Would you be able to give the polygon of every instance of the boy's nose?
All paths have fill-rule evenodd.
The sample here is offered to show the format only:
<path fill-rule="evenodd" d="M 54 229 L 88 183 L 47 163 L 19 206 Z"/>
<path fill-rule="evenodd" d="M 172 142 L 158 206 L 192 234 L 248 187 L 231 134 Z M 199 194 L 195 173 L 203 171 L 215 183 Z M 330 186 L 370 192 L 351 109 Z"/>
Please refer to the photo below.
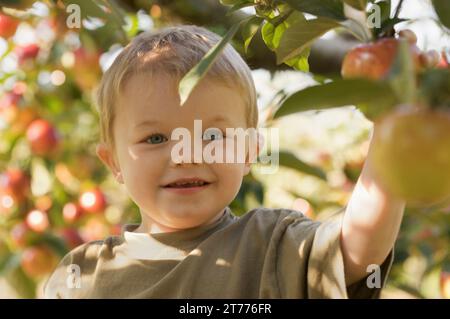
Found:
<path fill-rule="evenodd" d="M 193 139 L 189 148 L 189 145 L 183 145 L 176 143 L 172 144 L 171 150 L 169 156 L 170 166 L 192 165 L 197 165 L 203 162 L 202 145 L 201 141 L 195 148 Z"/>

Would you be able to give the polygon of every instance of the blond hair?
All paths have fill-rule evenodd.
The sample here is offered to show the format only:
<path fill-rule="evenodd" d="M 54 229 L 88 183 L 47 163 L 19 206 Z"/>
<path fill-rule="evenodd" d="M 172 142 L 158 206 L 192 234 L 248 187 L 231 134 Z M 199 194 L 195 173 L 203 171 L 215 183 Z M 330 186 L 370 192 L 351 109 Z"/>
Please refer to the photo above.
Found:
<path fill-rule="evenodd" d="M 180 25 L 164 28 L 157 31 L 149 31 L 141 33 L 128 44 L 117 57 L 111 66 L 104 74 L 97 92 L 97 106 L 100 117 L 100 140 L 110 146 L 114 147 L 113 134 L 113 122 L 115 117 L 117 96 L 122 90 L 124 85 L 131 76 L 143 72 L 160 72 L 174 76 L 179 79 L 198 63 L 201 59 L 221 38 L 214 33 L 202 27 L 191 25 Z M 228 86 L 239 90 L 245 101 L 247 126 L 256 128 L 258 121 L 258 112 L 256 102 L 256 92 L 250 69 L 246 63 L 231 45 L 227 44 L 225 48 L 215 62 L 208 71 L 207 77 L 221 82 Z"/>

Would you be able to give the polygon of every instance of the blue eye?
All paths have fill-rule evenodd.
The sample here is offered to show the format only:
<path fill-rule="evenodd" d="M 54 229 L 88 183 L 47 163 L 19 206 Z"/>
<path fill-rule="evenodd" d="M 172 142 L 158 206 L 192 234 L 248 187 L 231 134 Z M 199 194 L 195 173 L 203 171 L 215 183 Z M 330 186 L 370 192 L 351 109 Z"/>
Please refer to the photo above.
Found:
<path fill-rule="evenodd" d="M 150 144 L 159 144 L 164 142 L 168 140 L 164 135 L 160 134 L 154 134 L 145 139 L 145 143 L 146 142 Z"/>
<path fill-rule="evenodd" d="M 214 128 L 210 128 L 204 131 L 203 138 L 205 140 L 216 140 L 223 139 L 223 133 L 220 129 Z"/>

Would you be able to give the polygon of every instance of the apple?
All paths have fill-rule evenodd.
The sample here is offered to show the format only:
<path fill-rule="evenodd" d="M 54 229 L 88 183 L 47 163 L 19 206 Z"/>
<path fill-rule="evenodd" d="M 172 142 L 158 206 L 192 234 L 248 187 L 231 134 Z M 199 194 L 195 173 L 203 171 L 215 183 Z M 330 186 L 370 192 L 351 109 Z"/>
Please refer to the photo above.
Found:
<path fill-rule="evenodd" d="M 42 119 L 37 119 L 30 123 L 27 129 L 26 134 L 27 139 L 31 147 L 32 152 L 37 155 L 43 156 L 55 151 L 58 145 L 59 141 L 59 137 L 57 132 L 50 122 Z"/>
<path fill-rule="evenodd" d="M 387 75 L 396 56 L 399 40 L 394 38 L 382 38 L 375 42 L 359 45 L 348 52 L 344 58 L 341 71 L 343 78 L 367 78 L 375 80 L 378 80 Z M 417 70 L 421 69 L 420 50 L 414 43 L 410 43 L 410 51 Z"/>
<path fill-rule="evenodd" d="M 46 213 L 40 210 L 34 209 L 27 214 L 25 221 L 28 227 L 32 230 L 36 232 L 41 233 L 45 231 L 50 227 L 50 223 L 48 217 Z"/>
<path fill-rule="evenodd" d="M 38 45 L 33 43 L 23 46 L 17 46 L 15 49 L 15 53 L 16 53 L 18 57 L 19 65 L 23 64 L 27 61 L 35 59 L 39 53 L 40 49 Z"/>
<path fill-rule="evenodd" d="M 379 118 L 375 125 L 373 140 L 373 155 L 371 159 L 371 167 L 377 180 L 389 192 L 406 200 L 411 204 L 421 206 L 426 206 L 440 203 L 450 198 L 450 113 L 443 111 L 406 111 L 396 111 Z"/>
<path fill-rule="evenodd" d="M 75 222 L 76 221 L 80 218 L 82 214 L 82 210 L 80 206 L 78 204 L 70 202 L 70 203 L 65 204 L 63 208 L 63 217 L 66 223 L 70 224 Z"/>
<path fill-rule="evenodd" d="M 96 213 L 101 212 L 105 209 L 106 203 L 106 199 L 102 191 L 98 188 L 94 188 L 94 189 L 86 191 L 82 193 L 79 199 L 79 203 L 82 209 L 87 212 L 92 213 Z"/>
<path fill-rule="evenodd" d="M 73 228 L 63 228 L 65 229 L 61 229 L 58 233 L 61 238 L 63 238 L 69 248 L 69 249 L 73 249 L 83 244 L 84 242 L 77 230 Z"/>
<path fill-rule="evenodd" d="M 34 246 L 28 248 L 23 251 L 21 258 L 21 265 L 23 270 L 29 277 L 34 278 L 39 278 L 51 272 L 57 264 L 57 259 L 54 253 L 50 251 L 51 250 L 44 246 Z"/>
<path fill-rule="evenodd" d="M 14 35 L 18 26 L 20 22 L 20 21 L 13 17 L 0 13 L 0 37 L 5 38 L 9 38 Z"/>
<path fill-rule="evenodd" d="M 17 201 L 21 201 L 26 198 L 29 194 L 30 188 L 30 178 L 23 170 L 16 168 L 10 168 L 0 175 L 0 188 L 5 192 L 3 193 L 8 194 L 13 197 L 13 199 Z"/>

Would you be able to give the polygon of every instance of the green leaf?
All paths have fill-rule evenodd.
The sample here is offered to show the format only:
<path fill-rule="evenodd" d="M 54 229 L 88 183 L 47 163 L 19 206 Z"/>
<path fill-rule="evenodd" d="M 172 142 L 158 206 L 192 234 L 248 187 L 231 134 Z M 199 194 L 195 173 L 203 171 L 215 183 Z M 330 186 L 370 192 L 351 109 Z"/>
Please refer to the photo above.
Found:
<path fill-rule="evenodd" d="M 318 19 L 306 20 L 301 20 L 297 21 L 286 30 L 280 40 L 279 46 L 276 50 L 277 62 L 279 64 L 300 54 L 308 47 L 312 44 L 312 42 L 330 30 L 339 26 L 339 23 L 330 19 L 324 18 L 316 18 Z"/>
<path fill-rule="evenodd" d="M 391 8 L 391 1 L 381 1 L 374 4 L 372 5 L 375 5 L 379 7 L 380 9 L 380 13 L 381 17 L 380 18 L 381 22 L 388 20 L 390 18 Z"/>
<path fill-rule="evenodd" d="M 50 233 L 46 233 L 41 236 L 35 241 L 32 243 L 35 245 L 44 244 L 46 245 L 61 258 L 62 258 L 67 254 L 69 250 L 64 241 L 60 238 Z"/>
<path fill-rule="evenodd" d="M 444 108 L 450 109 L 450 69 L 428 69 L 421 75 L 420 82 L 420 92 L 418 96 L 422 99 L 422 104 L 429 105 L 434 108 Z"/>
<path fill-rule="evenodd" d="M 305 48 L 307 49 L 303 50 L 301 54 L 293 58 L 286 61 L 284 62 L 288 65 L 296 70 L 303 72 L 309 72 L 309 66 L 308 59 L 310 52 L 310 48 Z"/>
<path fill-rule="evenodd" d="M 371 106 L 373 114 L 378 114 L 392 107 L 395 102 L 395 96 L 388 85 L 380 82 L 376 82 L 363 79 L 349 79 L 347 80 L 339 80 L 321 85 L 312 86 L 304 89 L 292 94 L 283 101 L 273 117 L 276 118 L 294 113 L 312 110 L 317 110 L 338 107 L 342 106 L 363 104 L 367 109 L 367 103 Z"/>
<path fill-rule="evenodd" d="M 245 2 L 250 2 L 246 0 L 220 0 L 220 2 L 222 5 L 226 5 L 231 6 Z"/>
<path fill-rule="evenodd" d="M 244 48 L 246 53 L 247 53 L 248 47 L 250 44 L 254 36 L 258 30 L 261 24 L 264 19 L 256 16 L 254 16 L 244 25 L 241 32 L 244 39 Z"/>
<path fill-rule="evenodd" d="M 224 37 L 208 51 L 204 57 L 200 60 L 198 64 L 193 67 L 181 80 L 179 84 L 180 105 L 184 105 L 184 104 L 193 90 L 199 82 L 206 74 L 215 61 L 228 43 L 233 37 L 241 25 L 249 19 L 244 19 L 238 23 L 232 26 L 232 27 Z"/>
<path fill-rule="evenodd" d="M 291 12 L 288 12 L 284 15 L 275 18 L 271 21 L 264 24 L 261 31 L 263 40 L 267 46 L 270 50 L 275 51 L 279 46 L 280 40 L 287 28 L 299 21 L 305 21 L 304 15 L 301 12 L 295 11 Z"/>
<path fill-rule="evenodd" d="M 432 0 L 433 5 L 436 12 L 441 22 L 445 27 L 450 28 L 450 1 L 448 0 Z"/>
<path fill-rule="evenodd" d="M 358 22 L 358 21 L 351 19 L 346 20 L 340 23 L 344 28 L 352 34 L 358 39 L 362 42 L 368 42 L 371 38 L 371 34 L 369 30 Z"/>
<path fill-rule="evenodd" d="M 304 162 L 290 152 L 286 151 L 281 151 L 278 153 L 279 159 L 279 164 L 282 166 L 294 169 L 300 172 L 317 177 L 323 180 L 326 180 L 326 175 L 324 171 L 317 167 L 312 166 Z"/>
<path fill-rule="evenodd" d="M 343 0 L 345 3 L 351 6 L 356 9 L 361 10 L 365 10 L 368 1 L 366 0 Z"/>
<path fill-rule="evenodd" d="M 336 20 L 346 20 L 344 13 L 342 0 L 284 0 L 283 2 L 287 3 L 293 8 L 301 12 L 310 14 L 314 15 L 318 17 L 324 17 Z"/>
<path fill-rule="evenodd" d="M 5 276 L 11 271 L 19 266 L 20 266 L 20 255 L 16 253 L 10 253 L 0 260 L 0 276 Z"/>
<path fill-rule="evenodd" d="M 416 97 L 416 82 L 414 62 L 410 50 L 410 45 L 406 39 L 400 39 L 397 51 L 393 65 L 388 75 L 388 82 L 395 93 L 398 99 L 402 103 L 413 103 Z"/>

